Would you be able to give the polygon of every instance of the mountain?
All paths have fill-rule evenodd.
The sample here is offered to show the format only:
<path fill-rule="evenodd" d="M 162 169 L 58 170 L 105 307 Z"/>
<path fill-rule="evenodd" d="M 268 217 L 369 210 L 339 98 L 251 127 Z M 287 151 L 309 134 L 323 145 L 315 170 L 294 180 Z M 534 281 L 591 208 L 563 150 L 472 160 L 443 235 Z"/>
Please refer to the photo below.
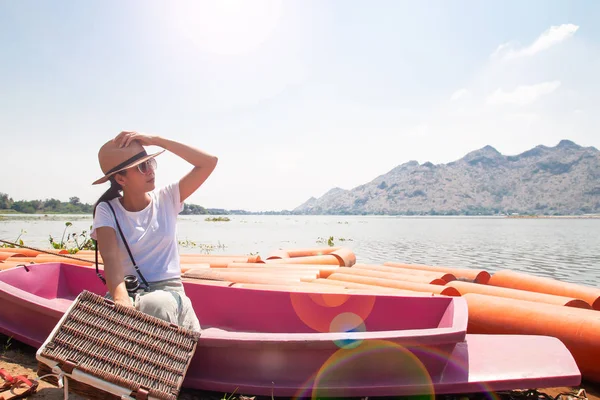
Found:
<path fill-rule="evenodd" d="M 469 153 L 459 160 L 444 164 L 435 165 L 429 162 L 420 164 L 416 161 L 410 161 L 401 165 L 367 183 L 350 190 L 338 188 L 332 189 L 319 198 L 311 198 L 291 212 L 295 214 L 379 214 L 400 215 L 431 214 L 435 215 L 518 214 L 569 215 L 591 213 L 600 213 L 600 151 L 593 147 L 582 147 L 569 140 L 563 140 L 554 147 L 538 146 L 515 156 L 504 156 L 490 145 Z"/>

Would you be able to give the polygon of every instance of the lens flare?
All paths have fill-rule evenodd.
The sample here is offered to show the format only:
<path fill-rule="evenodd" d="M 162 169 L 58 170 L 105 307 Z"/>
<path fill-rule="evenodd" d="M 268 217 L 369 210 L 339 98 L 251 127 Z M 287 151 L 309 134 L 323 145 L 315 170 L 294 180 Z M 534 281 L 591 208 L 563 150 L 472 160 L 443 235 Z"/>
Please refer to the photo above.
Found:
<path fill-rule="evenodd" d="M 343 312 L 332 319 L 330 327 L 330 332 L 366 332 L 366 327 L 363 319 L 359 316 L 350 312 Z M 359 346 L 363 339 L 346 338 L 348 339 L 344 339 L 336 340 L 335 343 L 338 347 L 347 349 Z"/>
<path fill-rule="evenodd" d="M 420 392 L 427 398 L 434 398 L 432 381 L 426 368 L 418 358 L 404 347 L 388 341 L 380 340 L 361 341 L 356 347 L 340 349 L 330 356 L 314 376 L 294 398 L 310 398 L 315 399 L 331 396 L 356 397 L 366 383 L 381 382 L 379 386 L 386 386 L 402 384 L 422 386 Z"/>
<path fill-rule="evenodd" d="M 325 333 L 331 332 L 333 322 L 335 318 L 345 313 L 351 313 L 356 315 L 363 324 L 367 319 L 373 309 L 376 300 L 376 296 L 356 296 L 344 294 L 330 293 L 306 293 L 290 292 L 291 303 L 296 314 L 306 326 L 318 332 Z"/>
<path fill-rule="evenodd" d="M 302 387 L 293 397 L 294 399 L 307 398 L 315 399 L 329 397 L 360 397 L 369 395 L 392 397 L 418 396 L 419 400 L 435 400 L 435 383 L 443 383 L 442 376 L 450 371 L 455 376 L 459 376 L 461 381 L 466 383 L 469 379 L 468 356 L 465 352 L 464 358 L 451 356 L 447 350 L 428 346 L 421 346 L 409 348 L 386 340 L 363 340 L 355 346 L 341 348 L 333 353 L 320 368 Z M 483 393 L 488 400 L 500 400 L 499 396 L 485 382 L 469 387 L 469 393 Z M 410 392 L 403 391 L 402 386 L 410 387 Z"/>

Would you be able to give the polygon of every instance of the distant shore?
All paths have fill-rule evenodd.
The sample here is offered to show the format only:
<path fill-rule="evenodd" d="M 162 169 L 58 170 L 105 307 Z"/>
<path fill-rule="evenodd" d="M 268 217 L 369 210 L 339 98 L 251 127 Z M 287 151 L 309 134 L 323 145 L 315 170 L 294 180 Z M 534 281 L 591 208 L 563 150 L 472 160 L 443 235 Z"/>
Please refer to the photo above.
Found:
<path fill-rule="evenodd" d="M 600 215 L 560 215 L 556 216 L 548 215 L 510 215 L 505 218 L 522 219 L 600 219 Z"/>
<path fill-rule="evenodd" d="M 600 214 L 580 215 L 488 215 L 484 214 L 478 215 L 431 215 L 427 214 L 421 215 L 406 215 L 402 214 L 394 215 L 389 215 L 371 214 L 361 215 L 315 214 L 300 214 L 296 215 L 282 214 L 230 214 L 226 217 L 261 216 L 309 217 L 319 216 L 328 217 L 382 217 L 397 218 L 401 217 L 406 218 L 460 218 L 462 217 L 471 219 L 475 218 L 489 218 L 526 219 L 600 219 Z M 61 221 L 67 219 L 74 221 L 88 220 L 92 218 L 92 214 L 82 213 L 64 214 L 66 213 L 22 213 L 12 212 L 4 213 L 0 212 L 0 221 L 23 221 L 32 220 Z M 190 217 L 197 216 L 212 217 L 208 214 L 180 214 L 179 217 Z"/>

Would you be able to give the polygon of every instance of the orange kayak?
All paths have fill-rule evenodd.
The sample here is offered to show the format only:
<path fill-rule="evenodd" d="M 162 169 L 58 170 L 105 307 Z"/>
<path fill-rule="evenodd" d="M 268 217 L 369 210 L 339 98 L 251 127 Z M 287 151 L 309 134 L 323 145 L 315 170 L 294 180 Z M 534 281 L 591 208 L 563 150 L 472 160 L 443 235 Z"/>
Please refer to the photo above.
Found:
<path fill-rule="evenodd" d="M 357 269 L 344 267 L 340 267 L 335 273 L 342 274 L 355 275 L 368 277 L 381 278 L 399 281 L 422 283 L 436 285 L 445 285 L 446 281 L 438 277 L 417 275 L 413 275 L 398 273 L 393 273 L 361 269 Z"/>
<path fill-rule="evenodd" d="M 476 293 L 516 299 L 537 302 L 557 305 L 561 306 L 574 307 L 586 309 L 592 309 L 589 304 L 582 300 L 570 297 L 560 296 L 515 289 L 506 288 L 488 285 L 457 281 L 447 282 L 446 286 L 454 287 L 463 295 L 470 293 Z"/>
<path fill-rule="evenodd" d="M 598 288 L 571 283 L 545 277 L 541 277 L 519 272 L 508 270 L 502 270 L 494 273 L 489 281 L 489 285 L 497 286 L 534 292 L 570 297 L 584 300 L 595 310 L 600 310 L 600 288 Z"/>
<path fill-rule="evenodd" d="M 339 280 L 349 282 L 353 282 L 373 285 L 378 286 L 394 288 L 434 294 L 440 294 L 448 296 L 460 296 L 460 293 L 456 289 L 440 285 L 436 285 L 421 283 L 401 281 L 391 279 L 377 278 L 365 276 L 351 275 L 334 273 L 327 279 Z"/>
<path fill-rule="evenodd" d="M 376 271 L 392 273 L 399 273 L 407 275 L 427 276 L 444 280 L 446 282 L 454 281 L 456 278 L 453 274 L 440 271 L 431 271 L 412 269 L 401 268 L 379 265 L 358 263 L 353 266 L 353 269 L 360 269 Z"/>
<path fill-rule="evenodd" d="M 418 264 L 407 264 L 395 262 L 384 262 L 384 266 L 388 266 L 400 268 L 444 272 L 453 274 L 457 278 L 467 279 L 481 284 L 485 284 L 490 280 L 490 275 L 487 271 L 483 270 L 463 268 L 459 268 L 440 266 L 434 266 Z"/>

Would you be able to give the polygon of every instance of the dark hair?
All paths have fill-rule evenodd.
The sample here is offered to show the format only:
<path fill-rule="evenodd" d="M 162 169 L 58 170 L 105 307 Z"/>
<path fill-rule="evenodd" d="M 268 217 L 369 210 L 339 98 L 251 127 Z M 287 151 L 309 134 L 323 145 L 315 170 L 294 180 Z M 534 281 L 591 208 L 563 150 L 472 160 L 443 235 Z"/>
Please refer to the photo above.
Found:
<path fill-rule="evenodd" d="M 95 217 L 95 212 L 98 205 L 102 202 L 107 202 L 111 200 L 122 196 L 119 192 L 123 190 L 122 186 L 115 181 L 114 176 L 109 179 L 111 184 L 110 188 L 98 199 L 94 206 L 93 211 L 93 217 Z"/>

